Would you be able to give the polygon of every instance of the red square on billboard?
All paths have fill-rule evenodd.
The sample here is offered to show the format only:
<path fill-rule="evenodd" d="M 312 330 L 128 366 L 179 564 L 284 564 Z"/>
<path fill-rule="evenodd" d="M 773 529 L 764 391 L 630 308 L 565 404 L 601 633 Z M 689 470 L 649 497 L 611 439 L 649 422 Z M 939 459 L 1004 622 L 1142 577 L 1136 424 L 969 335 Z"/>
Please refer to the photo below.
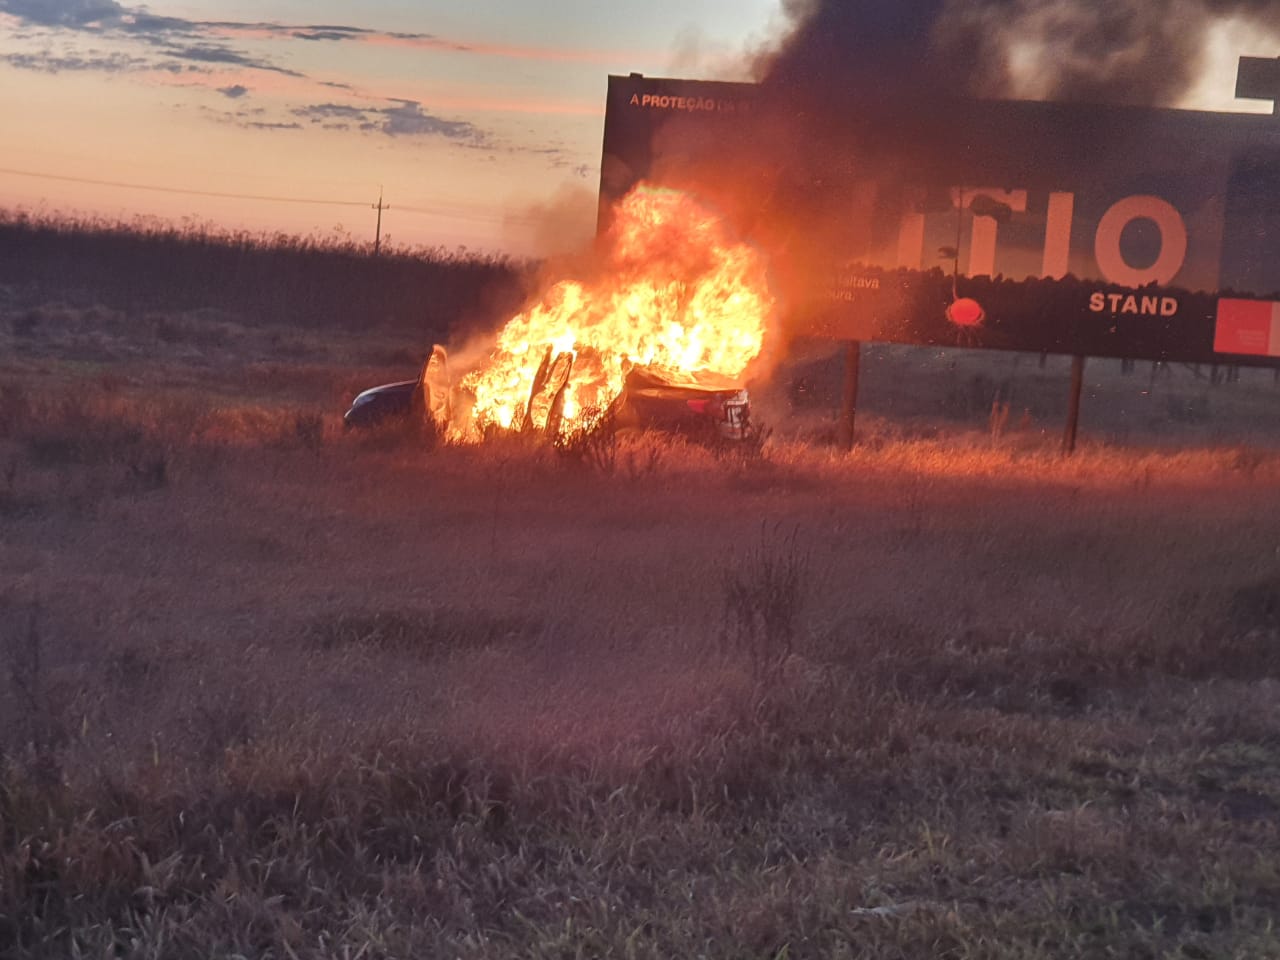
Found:
<path fill-rule="evenodd" d="M 1224 298 L 1219 300 L 1215 328 L 1214 351 L 1220 353 L 1265 356 L 1280 356 L 1280 303 L 1274 302 Z"/>

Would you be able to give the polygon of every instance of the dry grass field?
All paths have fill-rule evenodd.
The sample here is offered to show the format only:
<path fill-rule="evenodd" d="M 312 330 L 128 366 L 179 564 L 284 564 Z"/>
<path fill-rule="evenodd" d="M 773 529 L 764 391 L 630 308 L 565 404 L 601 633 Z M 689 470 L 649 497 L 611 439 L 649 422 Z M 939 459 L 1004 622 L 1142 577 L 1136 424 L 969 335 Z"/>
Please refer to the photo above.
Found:
<path fill-rule="evenodd" d="M 249 323 L 233 312 L 69 306 L 7 286 L 0 304 L 0 957 L 468 958 L 1275 958 L 1280 950 L 1280 480 L 1278 389 L 1267 372 L 1216 386 L 1181 368 L 1120 376 L 1118 360 L 1091 364 L 1078 456 L 1056 455 L 1067 382 L 1063 361 L 874 348 L 865 354 L 861 443 L 849 454 L 831 448 L 830 362 L 807 358 L 803 391 L 761 387 L 757 409 L 774 433 L 747 449 L 710 450 L 656 437 L 620 438 L 581 456 L 510 443 L 434 448 L 404 429 L 344 435 L 338 416 L 356 389 L 411 374 L 422 346 L 408 334 Z M 995 389 L 1012 405 L 1007 421 L 990 416 Z"/>

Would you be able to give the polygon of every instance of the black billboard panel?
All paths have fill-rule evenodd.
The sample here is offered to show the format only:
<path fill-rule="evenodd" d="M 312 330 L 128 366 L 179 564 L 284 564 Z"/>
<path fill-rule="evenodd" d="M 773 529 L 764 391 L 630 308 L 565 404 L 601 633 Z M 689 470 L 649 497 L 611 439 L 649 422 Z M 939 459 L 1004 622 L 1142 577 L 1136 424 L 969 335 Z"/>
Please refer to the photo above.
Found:
<path fill-rule="evenodd" d="M 632 77 L 610 77 L 601 177 L 601 228 L 607 227 L 610 205 L 639 182 L 690 190 L 718 207 L 768 252 L 793 333 L 848 339 L 1212 363 L 1280 364 L 1280 117 L 1017 101 L 964 101 L 860 124 L 857 102 L 833 100 L 820 124 L 788 114 L 788 105 L 755 85 Z"/>

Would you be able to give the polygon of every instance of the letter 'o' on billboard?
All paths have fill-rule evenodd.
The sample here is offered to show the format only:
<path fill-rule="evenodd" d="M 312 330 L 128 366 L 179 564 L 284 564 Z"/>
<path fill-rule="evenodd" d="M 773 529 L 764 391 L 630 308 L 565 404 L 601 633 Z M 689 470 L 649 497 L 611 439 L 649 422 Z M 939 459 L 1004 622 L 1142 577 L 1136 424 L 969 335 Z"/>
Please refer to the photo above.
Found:
<path fill-rule="evenodd" d="M 1107 281 L 1126 287 L 1140 287 L 1153 282 L 1162 285 L 1170 283 L 1184 265 L 1187 248 L 1187 230 L 1181 215 L 1171 204 L 1159 197 L 1147 195 L 1133 195 L 1118 201 L 1108 209 L 1099 222 L 1095 238 L 1095 258 L 1100 271 Z M 1121 235 L 1130 222 L 1145 218 L 1155 223 L 1161 235 L 1160 254 L 1149 267 L 1137 268 L 1127 263 L 1121 250 Z"/>

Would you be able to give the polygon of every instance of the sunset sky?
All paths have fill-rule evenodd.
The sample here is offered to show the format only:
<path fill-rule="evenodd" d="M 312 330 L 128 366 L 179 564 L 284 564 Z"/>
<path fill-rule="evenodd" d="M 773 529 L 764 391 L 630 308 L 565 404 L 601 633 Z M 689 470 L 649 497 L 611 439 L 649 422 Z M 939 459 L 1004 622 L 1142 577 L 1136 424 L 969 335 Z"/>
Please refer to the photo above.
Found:
<path fill-rule="evenodd" d="M 477 0 L 380 0 L 359 4 L 319 0 L 163 0 L 141 7 L 104 0 L 0 0 L 0 207 L 94 213 L 127 220 L 138 214 L 183 217 L 258 230 L 329 233 L 338 228 L 372 238 L 379 187 L 385 190 L 384 234 L 399 242 L 522 251 L 539 242 L 540 207 L 561 206 L 569 226 L 590 230 L 589 208 L 597 186 L 606 75 L 627 72 L 724 74 L 780 20 L 777 0 L 648 0 L 644 3 L 561 0 L 532 4 Z M 330 201 L 302 203 L 132 189 L 112 184 L 134 184 L 169 190 Z"/>
<path fill-rule="evenodd" d="M 606 77 L 613 72 L 745 80 L 746 53 L 782 29 L 781 0 L 547 0 L 534 4 L 492 0 L 371 0 L 360 5 L 323 0 L 164 0 L 139 7 L 110 0 L 0 0 L 0 208 L 106 216 L 112 220 L 156 216 L 251 230 L 372 238 L 379 188 L 385 191 L 384 235 L 394 242 L 528 253 L 571 244 L 590 228 L 598 177 Z M 1221 108 L 1231 105 L 1235 58 L 1241 53 L 1280 54 L 1280 50 L 1248 50 L 1249 37 L 1216 36 L 1211 68 L 1188 105 Z"/>

